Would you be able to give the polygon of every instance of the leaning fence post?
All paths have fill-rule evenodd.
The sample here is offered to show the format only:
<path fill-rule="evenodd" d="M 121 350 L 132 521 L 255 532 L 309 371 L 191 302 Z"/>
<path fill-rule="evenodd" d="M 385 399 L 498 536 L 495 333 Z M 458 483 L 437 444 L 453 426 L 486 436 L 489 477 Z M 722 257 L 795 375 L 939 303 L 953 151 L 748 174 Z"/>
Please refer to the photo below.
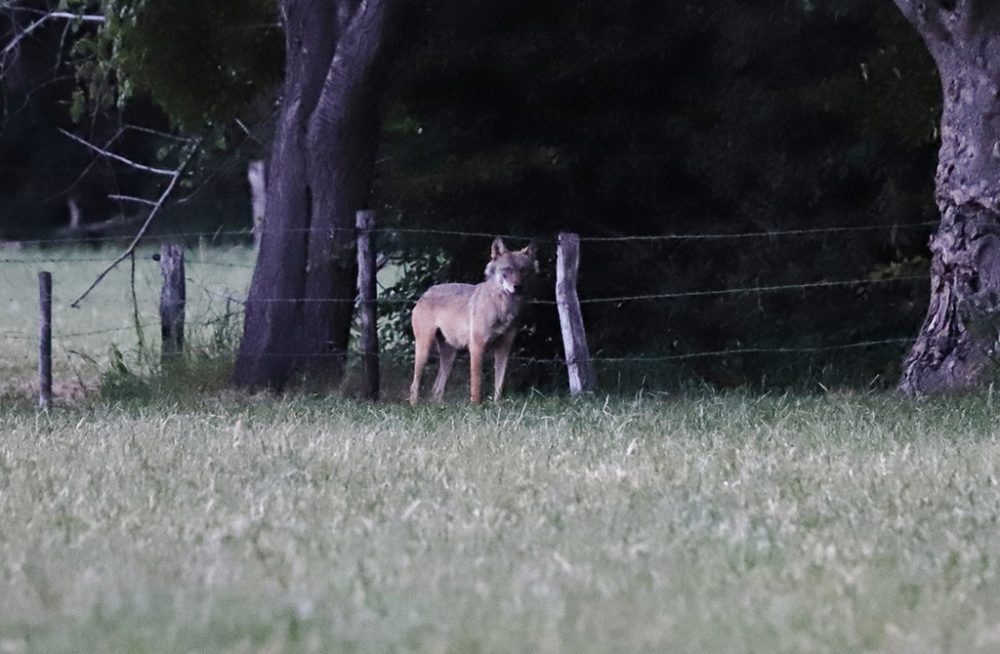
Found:
<path fill-rule="evenodd" d="M 596 381 L 591 364 L 582 316 L 576 288 L 577 275 L 579 264 L 579 238 L 578 234 L 562 232 L 558 237 L 556 279 L 556 299 L 565 352 L 571 395 L 592 391 L 596 388 Z"/>
<path fill-rule="evenodd" d="M 39 286 L 39 362 L 38 366 L 39 382 L 39 407 L 44 410 L 49 410 L 52 400 L 51 336 L 52 338 L 51 319 L 52 279 L 50 271 L 43 271 L 38 274 Z"/>
<path fill-rule="evenodd" d="M 162 244 L 160 254 L 160 266 L 163 279 L 160 302 L 161 334 L 161 365 L 166 365 L 183 352 L 186 293 L 184 266 L 184 254 L 182 246 L 171 244 Z"/>
<path fill-rule="evenodd" d="M 376 263 L 375 252 L 371 242 L 371 236 L 374 226 L 375 212 L 370 210 L 361 210 L 356 213 L 358 268 L 358 289 L 360 297 L 360 345 L 363 367 L 363 383 L 362 394 L 365 399 L 377 400 L 379 396 L 379 361 L 377 327 L 376 284 Z"/>

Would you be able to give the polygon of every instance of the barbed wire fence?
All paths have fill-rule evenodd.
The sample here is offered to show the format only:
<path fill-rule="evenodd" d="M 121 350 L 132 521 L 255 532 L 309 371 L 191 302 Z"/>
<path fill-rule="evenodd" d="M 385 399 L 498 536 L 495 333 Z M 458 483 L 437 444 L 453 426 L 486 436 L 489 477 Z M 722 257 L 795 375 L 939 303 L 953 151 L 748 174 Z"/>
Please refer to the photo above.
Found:
<path fill-rule="evenodd" d="M 212 245 L 220 240 L 249 242 L 253 233 L 249 228 L 163 233 L 146 237 L 140 248 L 152 243 L 186 243 L 191 254 L 186 260 L 190 272 L 183 277 L 189 296 L 203 301 L 188 304 L 199 308 L 185 323 L 190 329 L 227 330 L 231 338 L 237 338 L 253 265 L 248 245 L 233 259 L 225 248 Z M 0 244 L 0 280 L 11 270 L 40 272 L 46 265 L 111 264 L 123 260 L 118 251 L 103 253 L 110 246 L 129 242 L 129 255 L 136 261 L 135 244 L 131 239 L 119 236 L 88 235 L 81 238 L 30 239 Z M 684 299 L 775 294 L 793 291 L 816 293 L 835 288 L 866 288 L 881 285 L 926 283 L 927 275 L 897 275 L 880 278 L 864 277 L 688 290 L 668 290 L 578 298 L 581 306 L 623 305 Z M 596 244 L 654 243 L 724 241 L 751 243 L 759 239 L 828 237 L 863 232 L 910 230 L 926 230 L 937 223 L 925 223 L 822 227 L 752 232 L 712 233 L 677 233 L 617 236 L 580 236 L 577 241 L 580 247 Z M 817 354 L 849 351 L 881 346 L 906 346 L 914 337 L 901 334 L 897 337 L 859 340 L 798 347 L 744 346 L 685 352 L 618 355 L 607 354 L 599 344 L 588 360 L 594 364 L 664 362 L 751 355 Z M 140 311 L 137 304 L 130 313 L 107 311 L 107 319 L 122 321 L 111 327 L 67 329 L 67 320 L 56 319 L 52 337 L 63 351 L 94 360 L 96 356 L 79 350 L 77 341 L 87 338 L 90 349 L 96 347 L 95 339 L 106 338 L 105 349 L 115 347 L 117 338 L 130 333 L 140 345 L 147 345 L 147 334 L 163 324 L 152 313 Z M 407 235 L 480 239 L 504 238 L 560 245 L 560 239 L 518 234 L 500 234 L 477 231 L 396 227 L 372 227 L 368 236 L 380 235 L 388 240 Z M 19 328 L 9 329 L 0 324 L 0 337 L 24 355 L 24 343 L 39 339 L 22 317 Z M 388 296 L 384 287 L 366 302 L 372 309 L 404 310 L 418 298 Z M 579 357 L 567 342 L 568 355 L 548 358 L 527 356 L 515 357 L 525 362 L 571 368 Z M 353 302 L 363 309 L 366 301 L 361 297 L 353 299 L 254 299 L 259 302 Z M 557 296 L 555 300 L 540 296 L 532 301 L 543 310 L 550 310 L 565 302 Z M 74 273 L 73 286 L 94 280 L 81 270 Z M 147 296 L 154 286 L 147 273 L 143 297 Z M 315 353 L 286 353 L 281 356 L 315 356 Z M 257 229 L 264 236 L 271 230 Z"/>

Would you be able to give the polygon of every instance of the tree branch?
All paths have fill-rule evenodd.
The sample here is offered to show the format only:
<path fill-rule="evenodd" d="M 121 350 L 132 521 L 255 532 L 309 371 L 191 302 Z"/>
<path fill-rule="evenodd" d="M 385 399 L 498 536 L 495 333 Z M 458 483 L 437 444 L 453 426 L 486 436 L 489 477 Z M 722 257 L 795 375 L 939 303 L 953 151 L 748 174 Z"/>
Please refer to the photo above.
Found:
<path fill-rule="evenodd" d="M 70 305 L 74 308 L 78 308 L 80 304 L 101 281 L 117 266 L 132 255 L 154 219 L 162 209 L 166 201 L 176 186 L 187 167 L 200 149 L 201 139 L 197 139 L 192 145 L 189 152 L 177 169 L 171 172 L 171 178 L 163 192 L 153 206 L 148 216 L 125 251 L 104 270 L 98 276 L 90 286 Z"/>
<path fill-rule="evenodd" d="M 155 207 L 157 203 L 154 201 L 143 198 L 133 196 L 114 194 L 106 196 L 110 199 L 127 202 L 131 202 Z"/>
<path fill-rule="evenodd" d="M 85 22 L 103 23 L 107 21 L 104 15 L 96 15 L 76 14 L 69 12 L 57 12 L 48 12 L 44 18 L 49 19 L 55 19 L 78 20 Z"/>
<path fill-rule="evenodd" d="M 969 35 L 976 32 L 983 34 L 988 33 L 995 33 L 1000 23 L 1000 15 L 997 11 L 995 0 L 961 0 L 960 5 L 961 6 L 958 27 L 964 35 Z"/>
<path fill-rule="evenodd" d="M 321 94 L 318 99 L 314 113 L 310 118 L 308 130 L 311 138 L 326 139 L 321 130 L 323 125 L 333 125 L 338 122 L 337 113 L 341 104 L 345 101 L 342 97 L 345 81 L 350 81 L 346 86 L 372 91 L 368 85 L 370 72 L 380 59 L 386 57 L 387 51 L 395 39 L 393 20 L 399 12 L 400 0 L 360 0 L 340 40 L 325 77 Z"/>
<path fill-rule="evenodd" d="M 923 37 L 929 48 L 934 54 L 942 45 L 953 46 L 953 36 L 945 22 L 942 9 L 939 2 L 935 0 L 894 0 L 895 4 L 907 19 Z"/>
<path fill-rule="evenodd" d="M 134 131 L 152 135 L 161 138 L 175 141 L 187 144 L 193 143 L 196 139 L 184 137 L 154 129 L 137 125 L 125 124 L 123 127 L 124 130 Z"/>
<path fill-rule="evenodd" d="M 169 177 L 174 176 L 176 171 L 147 166 L 133 161 L 122 156 L 101 148 L 59 127 L 60 132 L 71 139 L 104 156 L 125 164 L 135 169 L 142 171 Z"/>
<path fill-rule="evenodd" d="M 106 19 L 103 15 L 80 15 L 68 12 L 61 12 L 57 11 L 42 14 L 41 17 L 31 23 L 15 35 L 11 40 L 0 52 L 0 58 L 6 57 L 21 41 L 37 29 L 50 20 L 56 19 L 79 20 L 83 22 L 104 23 Z"/>
<path fill-rule="evenodd" d="M 895 4 L 907 20 L 912 24 L 916 25 L 916 6 L 914 0 L 894 0 Z"/>

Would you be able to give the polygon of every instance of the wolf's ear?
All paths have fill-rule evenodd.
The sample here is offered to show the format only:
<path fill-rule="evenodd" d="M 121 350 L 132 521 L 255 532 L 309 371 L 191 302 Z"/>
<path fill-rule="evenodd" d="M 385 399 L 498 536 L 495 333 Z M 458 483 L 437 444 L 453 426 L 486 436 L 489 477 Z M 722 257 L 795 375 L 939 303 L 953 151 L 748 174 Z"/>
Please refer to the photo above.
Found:
<path fill-rule="evenodd" d="M 538 258 L 537 257 L 537 246 L 536 242 L 533 238 L 526 247 L 521 250 L 522 253 L 534 259 Z"/>
<path fill-rule="evenodd" d="M 497 237 L 492 243 L 491 254 L 491 259 L 495 259 L 494 260 L 507 253 L 507 249 L 501 238 Z"/>

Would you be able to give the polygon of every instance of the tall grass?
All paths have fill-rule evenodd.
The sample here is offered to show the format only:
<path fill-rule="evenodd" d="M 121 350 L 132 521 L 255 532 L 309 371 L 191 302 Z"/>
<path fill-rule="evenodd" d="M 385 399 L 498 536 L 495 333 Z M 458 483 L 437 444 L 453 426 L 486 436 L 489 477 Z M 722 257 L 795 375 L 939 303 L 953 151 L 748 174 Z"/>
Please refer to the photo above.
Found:
<path fill-rule="evenodd" d="M 757 397 L 735 394 L 582 401 L 529 399 L 485 408 L 374 406 L 320 398 L 250 399 L 234 396 L 181 402 L 80 405 L 44 415 L 16 407 L 0 415 L 0 650 L 22 652 L 388 652 L 618 652 L 994 652 L 1000 650 L 1000 446 L 991 396 L 915 403 L 884 396 Z"/>

